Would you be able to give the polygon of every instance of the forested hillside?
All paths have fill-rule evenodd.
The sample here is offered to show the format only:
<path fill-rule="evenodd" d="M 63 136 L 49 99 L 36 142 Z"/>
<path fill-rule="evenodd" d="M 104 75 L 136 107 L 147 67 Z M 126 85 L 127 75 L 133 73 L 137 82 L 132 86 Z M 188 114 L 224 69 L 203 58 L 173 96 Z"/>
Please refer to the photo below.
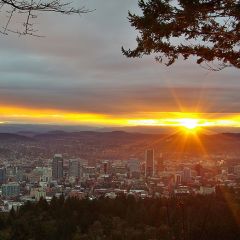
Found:
<path fill-rule="evenodd" d="M 231 193 L 231 190 L 218 189 L 216 195 L 212 196 L 195 196 L 182 198 L 160 199 L 147 199 L 137 200 L 130 196 L 119 196 L 115 199 L 81 200 L 73 199 L 55 198 L 48 204 L 44 199 L 35 204 L 28 203 L 16 212 L 12 210 L 10 213 L 2 213 L 0 220 L 0 240 L 52 240 L 86 240 L 90 239 L 97 240 L 151 240 L 155 239 L 164 240 L 176 239 L 193 240 L 213 239 L 224 240 L 236 240 L 240 239 L 240 202 L 238 196 Z"/>

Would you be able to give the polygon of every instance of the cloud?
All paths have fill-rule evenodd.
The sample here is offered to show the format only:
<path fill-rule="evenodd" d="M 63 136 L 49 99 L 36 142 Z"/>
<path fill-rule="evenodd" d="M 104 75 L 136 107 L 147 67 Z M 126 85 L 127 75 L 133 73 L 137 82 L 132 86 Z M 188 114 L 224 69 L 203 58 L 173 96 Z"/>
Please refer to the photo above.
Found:
<path fill-rule="evenodd" d="M 53 85 L 51 88 L 42 90 L 26 89 L 0 89 L 0 103 L 12 106 L 22 106 L 31 108 L 50 109 L 79 112 L 87 112 L 114 115 L 124 115 L 141 112 L 196 112 L 233 112 L 237 113 L 240 108 L 240 99 L 238 90 L 230 89 L 221 89 L 215 88 L 203 90 L 199 88 L 166 88 L 150 87 L 146 86 L 142 87 L 120 88 L 112 86 L 112 87 L 101 86 L 94 88 L 75 88 L 55 89 Z"/>
<path fill-rule="evenodd" d="M 239 112 L 240 106 L 239 92 L 240 88 L 239 77 L 239 70 L 231 68 L 218 72 L 209 72 L 190 62 L 178 61 L 177 65 L 168 68 L 156 63 L 152 57 L 147 57 L 140 59 L 128 59 L 121 54 L 121 46 L 132 48 L 135 44 L 136 32 L 131 27 L 127 19 L 127 11 L 138 12 L 137 0 L 93 0 L 78 3 L 90 9 L 97 9 L 93 12 L 82 16 L 63 16 L 47 14 L 40 14 L 38 21 L 39 32 L 47 36 L 43 38 L 21 37 L 14 35 L 0 37 L 0 100 L 1 104 L 34 108 L 43 108 L 60 109 L 68 111 L 102 113 L 112 115 L 121 115 L 141 112 L 178 111 L 194 111 L 199 109 L 204 112 Z"/>

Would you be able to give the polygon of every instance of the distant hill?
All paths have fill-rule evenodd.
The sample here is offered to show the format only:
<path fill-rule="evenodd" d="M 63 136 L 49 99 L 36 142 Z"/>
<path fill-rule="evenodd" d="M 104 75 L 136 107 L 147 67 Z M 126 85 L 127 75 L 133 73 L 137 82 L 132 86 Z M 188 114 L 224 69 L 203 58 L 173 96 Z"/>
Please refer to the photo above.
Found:
<path fill-rule="evenodd" d="M 20 131 L 16 133 L 19 135 L 28 137 L 32 137 L 38 134 L 37 132 L 29 131 Z"/>
<path fill-rule="evenodd" d="M 81 140 L 85 142 L 86 143 L 90 141 L 94 144 L 112 144 L 116 143 L 120 144 L 133 143 L 138 141 L 147 140 L 152 140 L 156 138 L 159 138 L 160 135 L 150 134 L 134 133 L 130 133 L 122 131 L 102 132 L 88 131 L 74 132 L 70 132 L 56 131 L 54 132 L 50 132 L 42 134 L 35 135 L 34 138 L 38 140 L 41 139 L 57 139 L 61 138 L 70 139 Z"/>
<path fill-rule="evenodd" d="M 88 145 L 95 146 L 100 145 L 120 147 L 129 145 L 129 147 L 134 146 L 142 147 L 143 149 L 149 147 L 162 151 L 173 152 L 199 152 L 203 153 L 212 152 L 216 152 L 220 150 L 229 150 L 234 151 L 239 149 L 240 143 L 240 134 L 230 133 L 226 133 L 210 135 L 201 134 L 195 135 L 188 135 L 180 133 L 172 134 L 158 134 L 130 133 L 122 131 L 103 132 L 83 131 L 81 132 L 74 132 L 70 133 L 66 132 L 52 132 L 38 135 L 34 136 L 34 139 L 47 141 L 49 140 L 53 141 L 64 140 L 79 142 Z"/>
<path fill-rule="evenodd" d="M 30 137 L 25 136 L 17 134 L 5 133 L 0 133 L 0 141 L 29 141 L 27 142 L 32 141 L 34 141 L 34 139 Z"/>
<path fill-rule="evenodd" d="M 29 132 L 40 133 L 44 133 L 52 131 L 65 131 L 69 132 L 78 131 L 98 131 L 99 129 L 98 127 L 82 126 L 69 126 L 59 125 L 39 124 L 0 124 L 0 132 L 13 133 L 24 133 L 22 134 Z"/>
<path fill-rule="evenodd" d="M 99 159 L 127 159 L 130 157 L 136 157 L 140 159 L 144 159 L 144 153 L 147 148 L 151 148 L 155 149 L 155 156 L 158 157 L 160 153 L 177 154 L 181 159 L 184 154 L 189 154 L 193 155 L 198 154 L 211 158 L 211 154 L 224 154 L 225 157 L 230 154 L 237 157 L 240 156 L 240 133 L 221 133 L 212 135 L 200 134 L 196 135 L 192 134 L 177 133 L 173 134 L 153 134 L 119 131 L 104 132 L 88 131 L 73 132 L 57 131 L 49 131 L 51 132 L 44 133 L 22 132 L 23 135 L 18 134 L 0 133 L 0 143 L 14 143 L 14 147 L 18 145 L 19 152 L 23 152 L 31 156 L 44 156 L 48 158 L 53 156 L 56 153 L 60 153 L 72 157 L 79 157 L 85 159 L 90 159 L 94 160 Z M 6 149 L 12 149 L 12 145 L 6 145 Z"/>
<path fill-rule="evenodd" d="M 176 132 L 176 128 L 171 127 L 151 126 L 137 126 L 115 127 L 98 127 L 81 125 L 71 126 L 58 125 L 38 124 L 0 124 L 0 132 L 11 133 L 19 133 L 27 136 L 32 133 L 36 133 L 59 132 L 78 132 L 83 131 L 104 132 L 121 131 L 135 133 L 158 134 L 172 134 Z M 221 133 L 223 132 L 236 133 L 240 132 L 240 128 L 224 128 L 217 127 L 209 129 L 213 133 Z"/>

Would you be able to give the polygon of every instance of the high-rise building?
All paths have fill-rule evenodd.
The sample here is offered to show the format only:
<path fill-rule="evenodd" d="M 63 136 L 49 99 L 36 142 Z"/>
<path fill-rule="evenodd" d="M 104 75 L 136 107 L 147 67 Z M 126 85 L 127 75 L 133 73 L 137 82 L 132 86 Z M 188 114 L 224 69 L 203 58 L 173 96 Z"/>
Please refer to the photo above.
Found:
<path fill-rule="evenodd" d="M 51 168 L 47 167 L 43 167 L 42 170 L 42 176 L 41 181 L 46 182 L 48 182 L 52 180 L 52 173 Z"/>
<path fill-rule="evenodd" d="M 184 167 L 183 172 L 183 182 L 187 183 L 191 181 L 191 169 L 187 167 Z"/>
<path fill-rule="evenodd" d="M 20 191 L 20 185 L 18 183 L 12 182 L 11 183 L 5 184 L 2 185 L 2 196 L 7 197 L 15 197 L 19 195 Z"/>
<path fill-rule="evenodd" d="M 54 180 L 61 180 L 63 177 L 63 158 L 61 154 L 55 154 L 52 162 L 52 176 Z"/>
<path fill-rule="evenodd" d="M 176 185 L 181 184 L 182 180 L 182 172 L 176 172 L 174 176 L 174 181 Z"/>
<path fill-rule="evenodd" d="M 110 169 L 111 165 L 109 160 L 103 160 L 101 163 L 100 167 L 100 171 L 103 175 L 104 173 L 105 175 L 110 173 Z"/>
<path fill-rule="evenodd" d="M 134 158 L 128 160 L 128 167 L 130 172 L 140 172 L 140 161 L 137 159 L 132 159 Z"/>
<path fill-rule="evenodd" d="M 147 149 L 145 152 L 145 177 L 152 177 L 154 174 L 154 150 L 152 149 Z"/>
<path fill-rule="evenodd" d="M 70 159 L 69 162 L 69 177 L 71 177 L 78 178 L 80 175 L 80 159 Z"/>
<path fill-rule="evenodd" d="M 1 167 L 0 170 L 0 184 L 2 184 L 6 183 L 6 168 L 5 167 Z"/>
<path fill-rule="evenodd" d="M 204 173 L 204 170 L 202 165 L 200 164 L 196 164 L 194 170 L 196 171 L 197 175 L 197 176 L 201 176 L 202 177 Z"/>
<path fill-rule="evenodd" d="M 140 175 L 141 170 L 140 169 L 140 161 L 137 159 L 132 159 L 134 158 L 130 159 L 129 159 L 127 164 L 130 176 L 131 177 L 137 177 L 137 179 Z"/>
<path fill-rule="evenodd" d="M 109 171 L 109 162 L 105 161 L 104 163 L 103 161 L 103 170 L 104 174 L 107 174 Z"/>
<path fill-rule="evenodd" d="M 164 160 L 163 155 L 161 152 L 158 157 L 155 158 L 155 174 L 156 176 L 160 174 L 160 173 L 164 171 Z"/>

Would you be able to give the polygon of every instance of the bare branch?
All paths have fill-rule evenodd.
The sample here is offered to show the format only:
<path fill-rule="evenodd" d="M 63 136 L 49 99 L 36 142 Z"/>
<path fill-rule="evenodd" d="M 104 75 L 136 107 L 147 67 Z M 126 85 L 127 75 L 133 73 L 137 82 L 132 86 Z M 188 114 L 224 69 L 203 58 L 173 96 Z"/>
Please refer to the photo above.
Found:
<path fill-rule="evenodd" d="M 66 15 L 77 14 L 79 15 L 91 12 L 91 10 L 89 10 L 84 7 L 77 8 L 73 7 L 71 2 L 62 0 L 37 0 L 39 1 L 33 0 L 0 0 L 0 9 L 5 12 L 9 13 L 6 24 L 1 28 L 3 29 L 0 33 L 5 34 L 12 33 L 16 33 L 20 35 L 25 35 L 38 36 L 40 35 L 36 34 L 37 30 L 34 29 L 33 19 L 37 18 L 39 12 L 49 12 L 58 13 Z M 22 21 L 23 26 L 23 30 L 15 30 L 10 26 L 14 16 L 24 16 L 23 23 Z"/>

